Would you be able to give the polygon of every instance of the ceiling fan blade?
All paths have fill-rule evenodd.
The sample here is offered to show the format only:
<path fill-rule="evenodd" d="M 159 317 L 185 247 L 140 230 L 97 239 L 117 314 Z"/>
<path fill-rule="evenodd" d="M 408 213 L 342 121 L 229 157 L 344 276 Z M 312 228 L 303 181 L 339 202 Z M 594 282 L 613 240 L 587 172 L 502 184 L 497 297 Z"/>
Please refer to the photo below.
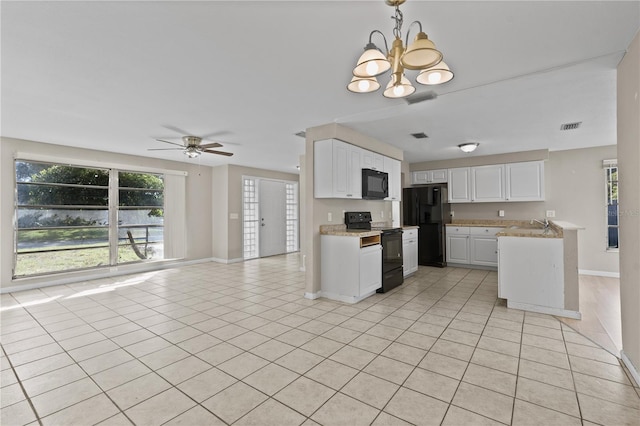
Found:
<path fill-rule="evenodd" d="M 221 147 L 223 146 L 222 144 L 215 142 L 212 143 L 202 144 L 199 145 L 200 148 L 204 149 Z"/>
<path fill-rule="evenodd" d="M 170 130 L 180 135 L 185 135 L 192 134 L 176 126 L 169 125 L 165 125 L 161 127 L 163 127 L 166 129 Z"/>
<path fill-rule="evenodd" d="M 156 141 L 157 141 L 174 145 L 182 147 L 185 145 L 177 143 L 164 140 L 160 139 L 156 139 Z"/>
<path fill-rule="evenodd" d="M 182 150 L 185 148 L 161 148 L 159 149 L 148 149 L 148 151 L 155 151 L 172 150 Z"/>
<path fill-rule="evenodd" d="M 231 156 L 234 154 L 232 153 L 231 153 L 219 151 L 207 149 L 204 149 L 203 152 L 215 154 L 227 156 Z"/>

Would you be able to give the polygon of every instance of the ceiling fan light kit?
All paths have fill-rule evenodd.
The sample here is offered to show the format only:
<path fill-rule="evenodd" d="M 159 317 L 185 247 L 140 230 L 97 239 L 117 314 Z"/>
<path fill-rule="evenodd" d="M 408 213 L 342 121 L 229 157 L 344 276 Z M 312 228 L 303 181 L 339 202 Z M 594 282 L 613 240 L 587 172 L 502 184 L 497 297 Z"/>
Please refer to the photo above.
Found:
<path fill-rule="evenodd" d="M 479 143 L 475 142 L 467 142 L 469 143 L 464 143 L 457 146 L 462 150 L 462 151 L 466 153 L 470 153 L 474 151 L 479 145 Z"/>
<path fill-rule="evenodd" d="M 447 64 L 443 62 L 443 54 L 436 49 L 435 45 L 422 30 L 422 24 L 418 21 L 412 22 L 407 33 L 405 46 L 402 39 L 403 14 L 398 7 L 406 0 L 385 0 L 386 4 L 395 8 L 395 15 L 391 17 L 395 22 L 393 33 L 395 38 L 389 51 L 386 38 L 381 31 L 375 30 L 370 33 L 369 40 L 353 71 L 353 78 L 347 87 L 349 91 L 356 93 L 367 93 L 375 91 L 380 87 L 376 77 L 391 69 L 391 78 L 383 93 L 386 98 L 402 98 L 414 93 L 416 89 L 405 76 L 404 69 L 421 71 L 416 80 L 419 84 L 432 85 L 442 84 L 451 80 L 454 76 Z M 380 34 L 384 42 L 386 55 L 372 42 L 373 34 Z M 409 45 L 409 31 L 414 24 L 419 25 L 419 31 L 413 42 Z"/>

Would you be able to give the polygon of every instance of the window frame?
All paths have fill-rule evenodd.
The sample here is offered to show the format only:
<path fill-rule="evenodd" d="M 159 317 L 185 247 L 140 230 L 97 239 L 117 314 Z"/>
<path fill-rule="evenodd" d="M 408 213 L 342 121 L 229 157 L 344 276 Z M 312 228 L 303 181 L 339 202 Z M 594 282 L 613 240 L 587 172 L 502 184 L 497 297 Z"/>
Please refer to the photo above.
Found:
<path fill-rule="evenodd" d="M 617 164 L 617 160 L 603 160 L 604 178 L 605 200 L 605 252 L 619 252 L 619 220 L 620 216 L 619 211 L 619 169 Z M 618 245 L 617 247 L 610 247 L 610 231 L 612 228 L 616 230 L 616 234 Z M 612 225 L 609 223 L 610 213 L 610 207 L 614 205 L 616 206 L 615 212 L 616 220 L 616 225 Z M 615 184 L 616 189 L 615 194 L 615 200 L 613 200 L 613 195 L 612 184 Z M 616 179 L 611 181 L 610 177 L 615 173 Z M 610 204 L 610 201 L 615 201 L 615 204 Z"/>
<path fill-rule="evenodd" d="M 118 204 L 117 196 L 119 188 L 117 181 L 117 172 L 124 172 L 161 175 L 165 178 L 162 181 L 166 182 L 167 176 L 185 177 L 189 174 L 183 171 L 134 166 L 124 164 L 79 160 L 29 153 L 15 152 L 13 162 L 13 187 L 14 191 L 13 214 L 13 247 L 12 280 L 20 280 L 52 275 L 57 275 L 99 270 L 121 266 L 145 264 L 170 260 L 166 255 L 161 259 L 142 260 L 138 262 L 117 262 L 117 244 L 113 244 L 113 235 L 117 238 L 118 218 Z M 105 170 L 109 172 L 108 205 L 103 207 L 107 212 L 109 222 L 108 227 L 109 264 L 77 268 L 67 268 L 60 270 L 16 275 L 18 260 L 18 233 L 20 229 L 18 225 L 18 183 L 18 179 L 16 166 L 18 162 L 42 163 L 46 164 L 73 167 Z M 162 209 L 166 211 L 167 200 L 166 195 L 166 184 L 163 184 L 163 193 L 164 197 Z M 167 222 L 163 219 L 163 234 L 167 228 Z M 184 224 L 178 223 L 172 227 L 182 227 L 184 233 Z M 163 243 L 166 244 L 167 236 L 163 235 Z M 115 200 L 112 194 L 113 190 L 116 194 Z M 113 176 L 114 172 L 116 174 L 115 183 Z M 115 250 L 116 257 L 112 257 Z M 115 263 L 111 260 L 115 258 Z"/>

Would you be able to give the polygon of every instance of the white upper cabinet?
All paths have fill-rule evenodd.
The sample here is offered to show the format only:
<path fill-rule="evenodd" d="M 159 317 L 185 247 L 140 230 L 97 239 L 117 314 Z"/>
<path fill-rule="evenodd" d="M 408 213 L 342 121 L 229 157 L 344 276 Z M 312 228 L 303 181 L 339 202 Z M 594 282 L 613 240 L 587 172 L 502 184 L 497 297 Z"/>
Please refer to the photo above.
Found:
<path fill-rule="evenodd" d="M 384 170 L 384 161 L 385 157 L 383 155 L 366 150 L 362 150 L 361 168 L 364 168 L 382 171 Z"/>
<path fill-rule="evenodd" d="M 471 181 L 470 168 L 456 168 L 454 169 L 448 169 L 448 199 L 450 203 L 471 202 Z"/>
<path fill-rule="evenodd" d="M 418 171 L 412 172 L 412 185 L 424 184 L 439 183 L 446 183 L 448 179 L 448 169 L 441 169 L 439 170 Z"/>
<path fill-rule="evenodd" d="M 544 190 L 544 161 L 532 161 L 534 162 L 513 163 L 505 165 L 506 177 L 506 201 L 543 201 L 545 197 Z"/>
<path fill-rule="evenodd" d="M 505 200 L 505 165 L 488 165 L 490 166 L 471 167 L 471 201 L 476 202 L 497 202 Z"/>
<path fill-rule="evenodd" d="M 361 199 L 362 182 L 361 161 L 362 148 L 334 139 L 315 141 L 314 146 L 314 194 L 316 198 L 346 198 Z"/>
<path fill-rule="evenodd" d="M 314 198 L 339 198 L 362 199 L 362 168 L 369 168 L 388 173 L 389 195 L 385 200 L 400 201 L 402 189 L 401 174 L 401 161 L 382 155 L 336 139 L 314 141 Z"/>
<path fill-rule="evenodd" d="M 501 202 L 540 201 L 544 200 L 544 161 L 527 162 L 449 169 L 448 186 L 449 202 L 454 203 L 479 202 Z"/>
<path fill-rule="evenodd" d="M 397 201 L 401 200 L 402 187 L 401 176 L 401 161 L 385 156 L 383 159 L 383 168 L 384 172 L 388 173 L 388 197 L 384 200 Z"/>

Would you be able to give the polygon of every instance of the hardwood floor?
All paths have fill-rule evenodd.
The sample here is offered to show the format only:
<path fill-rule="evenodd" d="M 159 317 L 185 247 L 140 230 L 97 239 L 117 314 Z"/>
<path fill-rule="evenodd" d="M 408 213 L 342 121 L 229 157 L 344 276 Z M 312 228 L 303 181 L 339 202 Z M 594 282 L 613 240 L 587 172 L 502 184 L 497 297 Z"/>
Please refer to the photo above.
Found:
<path fill-rule="evenodd" d="M 619 279 L 606 277 L 580 275 L 579 279 L 580 295 L 580 310 L 582 314 L 582 320 L 576 320 L 564 318 L 559 318 L 560 320 L 616 356 L 620 357 L 620 351 L 622 347 L 620 302 Z"/>

